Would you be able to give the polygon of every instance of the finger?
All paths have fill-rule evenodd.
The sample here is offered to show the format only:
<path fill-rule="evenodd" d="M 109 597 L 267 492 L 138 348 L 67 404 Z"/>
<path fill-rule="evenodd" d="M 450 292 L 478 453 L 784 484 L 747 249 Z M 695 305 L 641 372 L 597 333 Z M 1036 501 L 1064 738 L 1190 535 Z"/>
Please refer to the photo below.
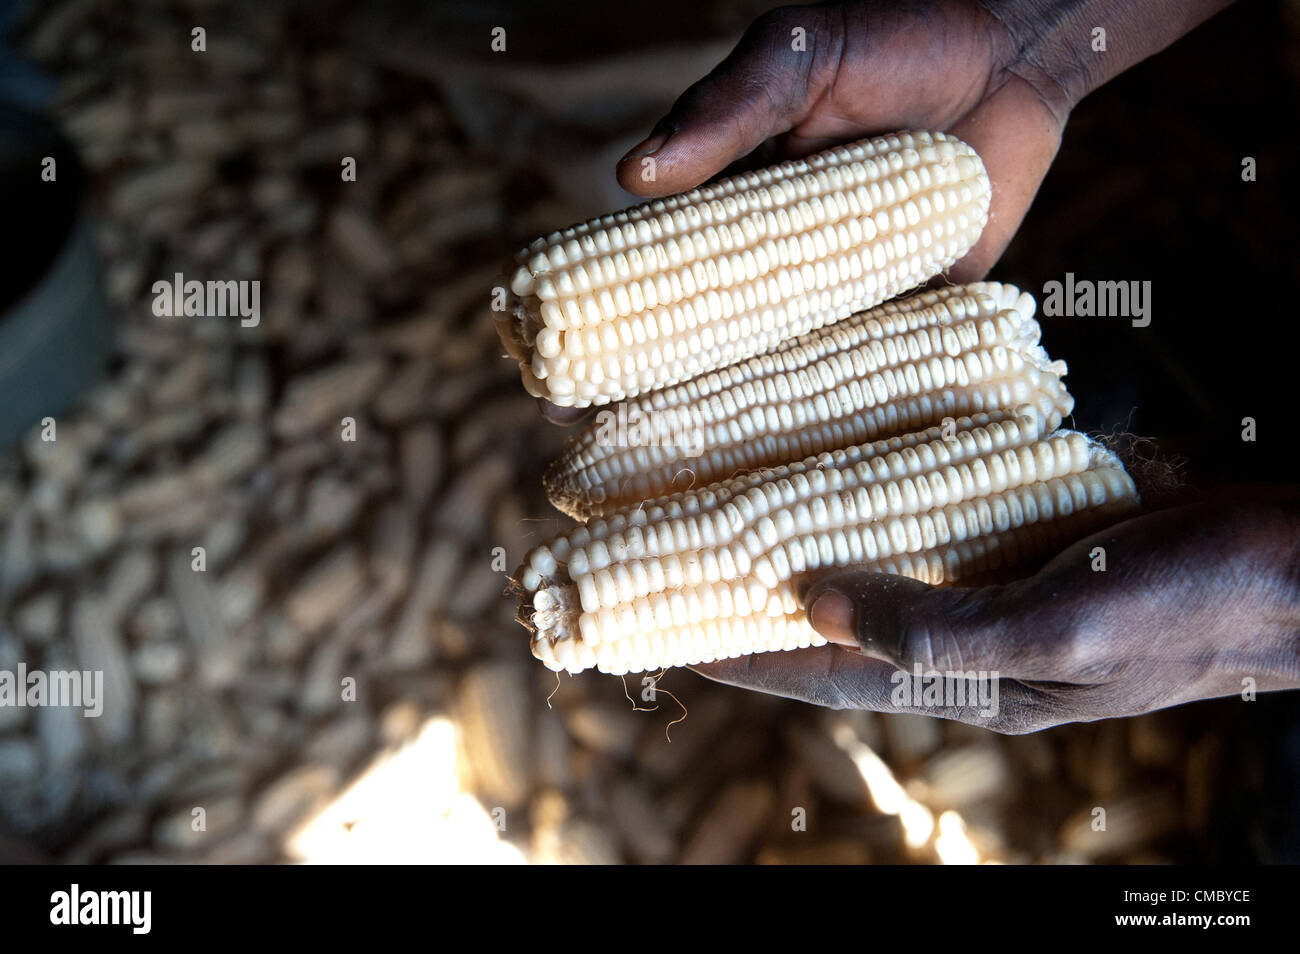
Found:
<path fill-rule="evenodd" d="M 646 196 L 670 195 L 695 187 L 750 152 L 772 136 L 791 129 L 807 109 L 809 78 L 814 50 L 795 52 L 790 41 L 790 12 L 777 9 L 755 20 L 736 47 L 711 73 L 688 89 L 644 141 L 633 148 L 617 165 L 618 182 L 631 193 Z M 809 30 L 809 36 L 816 37 L 819 31 Z M 803 13 L 803 23 L 811 14 Z"/>
<path fill-rule="evenodd" d="M 563 426 L 568 426 L 583 420 L 592 412 L 593 408 L 589 407 L 564 407 L 554 404 L 543 398 L 537 398 L 538 405 L 543 417 L 553 423 Z"/>
<path fill-rule="evenodd" d="M 888 663 L 832 646 L 802 650 L 756 654 L 691 667 L 694 671 L 718 682 L 835 709 L 862 709 L 881 713 L 920 714 L 976 725 L 1006 733 L 1030 732 L 1072 719 L 1051 696 L 1009 678 L 969 682 L 959 687 L 956 681 L 919 678 Z"/>
<path fill-rule="evenodd" d="M 901 669 L 949 672 L 993 672 L 1014 678 L 1049 680 L 1061 677 L 1052 634 L 1038 631 L 1041 625 L 1025 626 L 1016 585 L 971 588 L 937 587 L 896 575 L 850 569 L 827 575 L 809 586 L 805 599 L 812 627 L 834 644 L 852 647 Z"/>
<path fill-rule="evenodd" d="M 961 283 L 981 279 L 1002 255 L 1028 210 L 1059 148 L 1063 120 L 1050 110 L 1028 84 L 1017 78 L 1013 78 L 949 130 L 973 147 L 983 160 L 993 187 L 989 220 L 974 248 L 947 272 L 951 281 Z"/>

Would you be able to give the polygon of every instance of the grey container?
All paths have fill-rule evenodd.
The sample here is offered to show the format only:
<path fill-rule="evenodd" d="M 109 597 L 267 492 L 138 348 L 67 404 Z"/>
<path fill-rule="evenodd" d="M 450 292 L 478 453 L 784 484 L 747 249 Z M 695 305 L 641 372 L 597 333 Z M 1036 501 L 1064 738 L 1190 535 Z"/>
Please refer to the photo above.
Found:
<path fill-rule="evenodd" d="M 0 446 L 7 445 L 46 416 L 58 418 L 103 371 L 112 352 L 113 326 L 101 286 L 101 273 L 85 204 L 85 174 L 70 143 L 46 117 L 0 102 L 0 208 L 6 209 L 3 221 L 5 253 L 0 271 Z M 56 180 L 43 182 L 41 174 L 46 157 L 55 159 Z"/>

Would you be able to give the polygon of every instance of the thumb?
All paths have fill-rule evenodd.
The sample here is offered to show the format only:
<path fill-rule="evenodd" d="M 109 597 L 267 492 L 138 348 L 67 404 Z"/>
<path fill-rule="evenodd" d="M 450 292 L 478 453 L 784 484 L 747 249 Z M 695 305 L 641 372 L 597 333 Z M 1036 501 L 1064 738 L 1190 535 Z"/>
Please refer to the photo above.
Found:
<path fill-rule="evenodd" d="M 828 640 L 909 670 L 918 665 L 926 670 L 953 671 L 983 670 L 1017 678 L 1038 678 L 1024 628 L 1015 626 L 1008 605 L 1009 586 L 989 586 L 969 588 L 937 587 L 897 575 L 848 569 L 823 577 L 809 587 L 805 599 L 811 625 Z"/>
<path fill-rule="evenodd" d="M 770 138 L 791 129 L 806 110 L 812 55 L 791 48 L 791 10 L 778 9 L 760 17 L 750 26 L 735 49 L 710 74 L 686 90 L 648 137 L 621 158 L 616 173 L 625 190 L 643 196 L 671 195 L 694 188 Z M 807 23 L 810 14 L 805 11 L 800 22 Z"/>
<path fill-rule="evenodd" d="M 993 189 L 989 219 L 974 248 L 947 273 L 951 282 L 969 282 L 982 278 L 997 261 L 1016 233 L 1059 149 L 1065 119 L 1050 109 L 1029 84 L 1017 78 L 1012 79 L 951 128 L 951 132 L 974 147 L 984 163 Z"/>

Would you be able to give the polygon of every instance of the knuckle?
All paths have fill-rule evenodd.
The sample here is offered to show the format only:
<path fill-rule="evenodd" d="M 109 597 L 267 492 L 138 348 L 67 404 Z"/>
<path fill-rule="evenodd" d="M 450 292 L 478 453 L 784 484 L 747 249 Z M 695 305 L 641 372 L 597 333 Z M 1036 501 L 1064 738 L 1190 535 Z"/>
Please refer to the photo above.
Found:
<path fill-rule="evenodd" d="M 982 590 L 945 589 L 928 592 L 926 599 L 909 607 L 900 606 L 896 612 L 896 624 L 899 653 L 903 661 L 939 669 L 964 669 L 968 663 L 972 663 L 985 628 L 983 621 L 986 614 L 987 601 Z"/>
<path fill-rule="evenodd" d="M 897 633 L 897 661 L 903 664 L 918 664 L 927 669 L 951 669 L 956 661 L 960 660 L 962 654 L 955 634 L 946 620 L 916 617 L 906 618 L 899 621 Z"/>
<path fill-rule="evenodd" d="M 1063 676 L 1078 677 L 1083 674 L 1092 673 L 1099 677 L 1104 676 L 1103 670 L 1110 666 L 1099 629 L 1086 618 L 1076 614 L 1063 618 L 1058 617 L 1050 628 L 1041 634 L 1043 651 L 1050 654 L 1053 665 Z"/>

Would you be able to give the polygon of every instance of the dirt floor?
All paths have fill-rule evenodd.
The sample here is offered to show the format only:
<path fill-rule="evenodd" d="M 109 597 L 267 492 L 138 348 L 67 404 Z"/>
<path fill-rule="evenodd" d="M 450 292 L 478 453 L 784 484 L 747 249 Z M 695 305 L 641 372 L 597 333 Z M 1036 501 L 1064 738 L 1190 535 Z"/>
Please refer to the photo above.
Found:
<path fill-rule="evenodd" d="M 105 288 L 120 325 L 112 371 L 60 425 L 55 446 L 30 436 L 0 459 L 0 668 L 101 668 L 114 706 L 98 721 L 66 710 L 0 708 L 0 826 L 54 860 L 94 862 L 488 858 L 586 862 L 1295 861 L 1300 722 L 1295 696 L 1228 701 L 1012 738 L 919 717 L 827 712 L 714 684 L 685 670 L 668 673 L 671 697 L 635 712 L 618 677 L 556 677 L 530 657 L 494 548 L 512 571 L 529 547 L 564 525 L 543 496 L 539 477 L 565 433 L 542 423 L 500 348 L 486 306 L 503 257 L 521 241 L 626 202 L 612 182 L 612 163 L 674 96 L 723 54 L 758 6 L 696 2 L 632 28 L 606 3 L 558 19 L 499 3 L 434 16 L 418 4 L 43 2 L 21 46 L 56 81 L 52 111 L 77 144 L 91 173 Z M 1280 391 L 1291 353 L 1266 346 L 1270 322 L 1291 320 L 1277 294 L 1296 278 L 1294 117 L 1298 18 L 1294 4 L 1243 4 L 1081 105 L 1038 202 L 994 277 L 1034 290 L 1064 274 L 1153 280 L 1155 316 L 1149 329 L 1045 322 L 1047 349 L 1070 363 L 1078 427 L 1156 436 L 1189 486 L 1291 477 Z M 174 275 L 263 281 L 261 324 L 154 317 L 152 282 Z M 1223 452 L 1249 413 L 1273 432 L 1252 457 Z M 506 22 L 520 55 L 485 63 L 485 29 Z M 190 53 L 190 28 L 206 26 L 207 53 Z M 1259 182 L 1239 181 L 1244 155 L 1258 158 Z M 340 182 L 341 156 L 356 158 L 357 182 Z M 1108 831 L 1091 828 L 1096 805 L 1108 807 Z M 205 547 L 206 571 L 193 572 L 192 547 Z"/>

